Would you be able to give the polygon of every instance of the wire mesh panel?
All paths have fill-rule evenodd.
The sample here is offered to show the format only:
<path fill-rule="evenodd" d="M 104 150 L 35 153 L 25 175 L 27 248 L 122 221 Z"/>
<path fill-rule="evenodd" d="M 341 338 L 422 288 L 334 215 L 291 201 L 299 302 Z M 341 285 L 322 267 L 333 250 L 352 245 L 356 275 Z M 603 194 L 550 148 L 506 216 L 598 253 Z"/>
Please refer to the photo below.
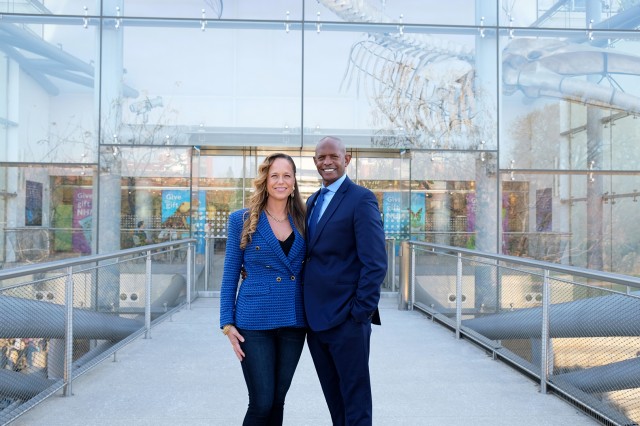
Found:
<path fill-rule="evenodd" d="M 640 325 L 638 321 L 640 310 L 640 296 L 612 291 L 611 284 L 602 282 L 583 284 L 573 282 L 567 278 L 561 279 L 551 279 L 549 284 L 551 290 L 550 325 L 551 349 L 549 362 L 552 367 L 550 381 L 561 388 L 569 390 L 578 400 L 597 401 L 600 411 L 609 417 L 623 417 L 623 422 L 634 424 L 640 423 Z"/>
<path fill-rule="evenodd" d="M 25 272 L 0 272 L 0 424 L 7 423 L 33 405 L 62 388 L 70 385 L 70 381 L 113 353 L 120 346 L 149 328 L 152 321 L 181 306 L 186 300 L 188 279 L 193 277 L 193 256 L 188 255 L 189 244 L 178 242 L 174 245 L 161 245 L 109 256 L 91 256 L 78 260 L 65 261 L 66 267 L 41 265 L 26 268 Z M 195 280 L 191 279 L 191 291 Z"/>
<path fill-rule="evenodd" d="M 419 250 L 415 251 L 414 279 L 415 279 L 415 303 L 426 307 L 431 310 L 444 315 L 450 318 L 455 318 L 457 293 L 456 290 L 456 278 L 457 262 L 455 257 L 444 254 L 437 254 L 431 251 Z"/>
<path fill-rule="evenodd" d="M 506 359 L 533 377 L 539 377 L 543 392 L 549 387 L 589 410 L 606 424 L 625 425 L 640 425 L 640 290 L 637 278 L 501 255 L 491 254 L 428 243 L 412 242 L 414 258 L 412 275 L 407 282 L 415 284 L 415 306 L 456 329 L 456 334 L 464 334 L 492 351 L 494 356 Z"/>
<path fill-rule="evenodd" d="M 62 271 L 53 270 L 46 273 L 30 274 L 19 278 L 0 282 L 0 421 L 5 413 L 55 385 L 62 376 L 62 368 L 52 368 L 51 361 L 52 343 L 64 338 L 64 308 L 60 303 L 64 303 L 67 275 Z"/>

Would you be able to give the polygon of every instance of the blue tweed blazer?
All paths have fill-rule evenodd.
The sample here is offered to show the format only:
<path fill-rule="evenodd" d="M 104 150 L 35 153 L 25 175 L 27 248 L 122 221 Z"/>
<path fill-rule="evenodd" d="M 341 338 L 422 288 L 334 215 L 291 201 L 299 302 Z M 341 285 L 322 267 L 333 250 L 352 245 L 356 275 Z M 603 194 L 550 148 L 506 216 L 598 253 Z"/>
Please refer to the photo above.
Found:
<path fill-rule="evenodd" d="M 284 327 L 306 327 L 302 295 L 302 272 L 306 249 L 305 240 L 295 227 L 291 215 L 288 219 L 295 234 L 295 239 L 288 256 L 285 255 L 269 224 L 265 212 L 261 213 L 257 228 L 245 250 L 240 250 L 240 240 L 246 209 L 242 209 L 229 215 L 226 252 L 220 295 L 220 327 L 229 324 L 234 324 L 240 329 L 263 330 Z M 247 273 L 246 279 L 239 283 L 240 273 L 243 265 Z"/>

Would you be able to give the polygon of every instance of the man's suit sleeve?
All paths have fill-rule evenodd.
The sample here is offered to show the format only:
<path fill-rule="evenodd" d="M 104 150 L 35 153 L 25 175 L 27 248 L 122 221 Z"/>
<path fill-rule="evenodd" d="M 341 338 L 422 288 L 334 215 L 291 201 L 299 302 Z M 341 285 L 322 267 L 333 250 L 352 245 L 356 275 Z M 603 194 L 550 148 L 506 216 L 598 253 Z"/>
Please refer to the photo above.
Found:
<path fill-rule="evenodd" d="M 355 211 L 354 228 L 358 257 L 362 265 L 361 271 L 351 314 L 359 322 L 369 321 L 377 310 L 380 295 L 380 288 L 386 274 L 387 266 L 387 258 L 385 246 L 385 236 L 377 200 L 374 194 L 367 190 L 358 204 Z"/>

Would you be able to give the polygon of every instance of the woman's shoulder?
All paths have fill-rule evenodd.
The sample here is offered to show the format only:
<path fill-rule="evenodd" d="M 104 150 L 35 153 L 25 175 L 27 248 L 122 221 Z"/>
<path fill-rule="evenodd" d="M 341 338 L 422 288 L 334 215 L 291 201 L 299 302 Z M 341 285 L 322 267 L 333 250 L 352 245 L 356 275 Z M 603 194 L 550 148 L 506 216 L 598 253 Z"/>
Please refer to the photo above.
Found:
<path fill-rule="evenodd" d="M 246 218 L 248 214 L 249 210 L 248 208 L 242 208 L 244 209 L 240 209 L 233 212 L 229 215 L 229 220 L 237 220 L 244 221 Z"/>

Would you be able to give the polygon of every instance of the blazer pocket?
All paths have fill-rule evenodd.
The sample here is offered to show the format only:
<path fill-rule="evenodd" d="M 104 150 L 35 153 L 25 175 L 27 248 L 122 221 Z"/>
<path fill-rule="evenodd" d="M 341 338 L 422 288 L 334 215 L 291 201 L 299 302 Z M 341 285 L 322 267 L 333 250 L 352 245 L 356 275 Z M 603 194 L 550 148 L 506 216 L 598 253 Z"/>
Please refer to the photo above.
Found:
<path fill-rule="evenodd" d="M 246 296 L 252 296 L 265 295 L 270 293 L 270 285 L 264 284 L 257 285 L 250 283 L 248 284 L 245 282 L 241 285 L 239 293 Z"/>

